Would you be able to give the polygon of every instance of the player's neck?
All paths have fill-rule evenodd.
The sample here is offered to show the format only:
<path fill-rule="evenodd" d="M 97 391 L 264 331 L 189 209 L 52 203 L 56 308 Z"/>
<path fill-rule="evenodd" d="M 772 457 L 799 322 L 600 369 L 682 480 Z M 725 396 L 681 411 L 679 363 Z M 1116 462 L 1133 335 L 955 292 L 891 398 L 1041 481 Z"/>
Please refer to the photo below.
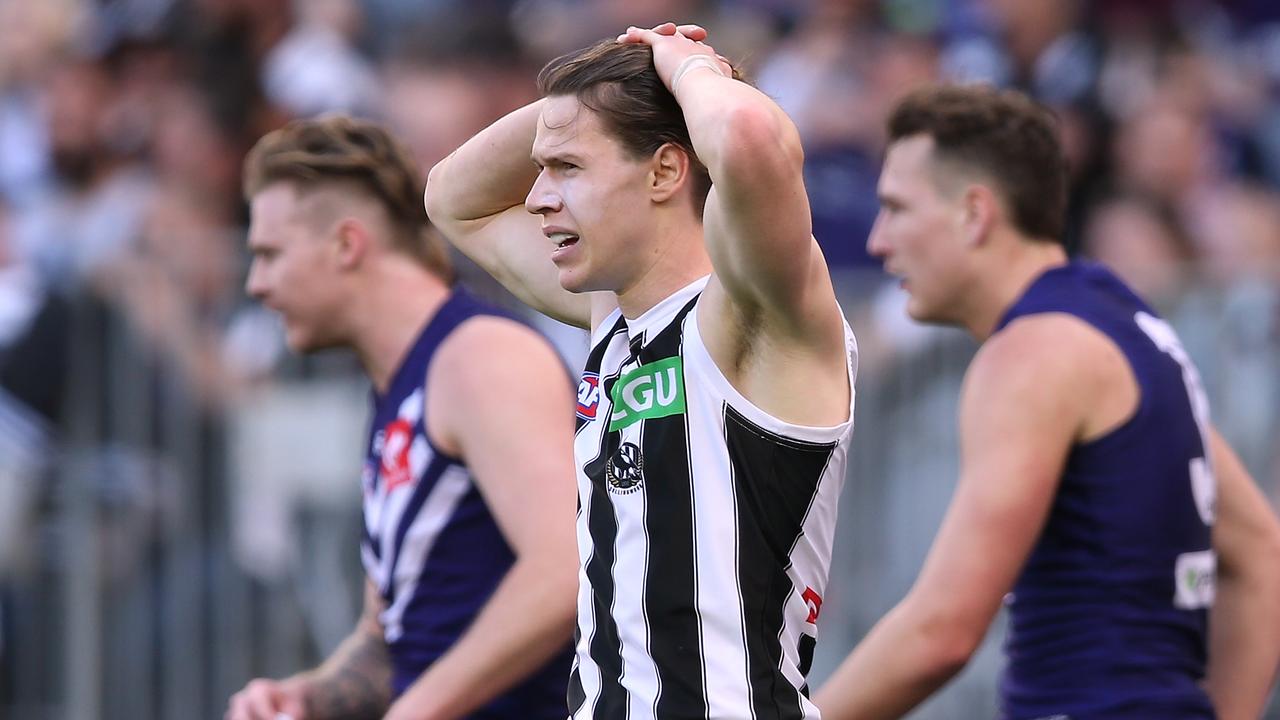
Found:
<path fill-rule="evenodd" d="M 1064 247 L 1056 243 L 1019 241 L 998 259 L 987 264 L 993 271 L 980 281 L 980 289 L 975 294 L 981 301 L 975 303 L 964 324 L 967 330 L 980 342 L 985 341 L 995 330 L 998 323 L 1012 305 L 1018 301 L 1036 279 L 1051 268 L 1064 265 L 1068 260 Z"/>
<path fill-rule="evenodd" d="M 411 261 L 387 262 L 354 300 L 351 315 L 354 328 L 352 345 L 375 389 L 380 394 L 385 393 L 416 339 L 450 293 L 450 288 L 428 271 Z"/>
<path fill-rule="evenodd" d="M 628 287 L 616 293 L 618 304 L 625 318 L 634 319 L 699 278 L 711 273 L 713 269 L 703 241 L 701 223 L 692 223 L 660 234 L 663 240 L 656 253 L 649 256 L 641 270 Z"/>

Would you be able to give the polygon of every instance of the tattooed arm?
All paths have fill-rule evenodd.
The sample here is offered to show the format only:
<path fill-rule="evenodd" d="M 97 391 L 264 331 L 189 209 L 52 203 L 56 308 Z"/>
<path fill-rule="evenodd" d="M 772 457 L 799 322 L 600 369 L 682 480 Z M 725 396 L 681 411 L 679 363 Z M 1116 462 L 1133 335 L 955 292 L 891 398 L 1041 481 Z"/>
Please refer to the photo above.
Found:
<path fill-rule="evenodd" d="M 275 720 L 281 713 L 298 720 L 377 720 L 387 711 L 391 696 L 391 665 L 379 617 L 383 603 L 373 583 L 366 582 L 364 609 L 354 630 L 320 667 L 280 681 L 261 679 L 254 680 L 232 698 L 225 716 L 226 720 Z"/>

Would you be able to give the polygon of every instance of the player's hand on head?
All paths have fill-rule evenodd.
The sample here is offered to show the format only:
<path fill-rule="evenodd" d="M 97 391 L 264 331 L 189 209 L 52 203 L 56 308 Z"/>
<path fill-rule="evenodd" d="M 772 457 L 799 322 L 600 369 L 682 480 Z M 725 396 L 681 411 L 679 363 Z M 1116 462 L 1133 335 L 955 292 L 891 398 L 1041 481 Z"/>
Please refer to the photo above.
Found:
<path fill-rule="evenodd" d="M 727 77 L 733 77 L 733 68 L 729 62 L 704 41 L 708 36 L 707 31 L 700 26 L 692 24 L 679 25 L 669 22 L 648 29 L 629 27 L 626 32 L 618 36 L 618 42 L 646 44 L 653 48 L 655 68 L 663 82 L 674 92 L 684 74 L 698 67 L 708 67 Z M 694 56 L 705 56 L 708 60 L 693 60 Z"/>
<path fill-rule="evenodd" d="M 307 720 L 302 687 L 298 682 L 256 679 L 250 682 L 230 699 L 224 720 Z"/>

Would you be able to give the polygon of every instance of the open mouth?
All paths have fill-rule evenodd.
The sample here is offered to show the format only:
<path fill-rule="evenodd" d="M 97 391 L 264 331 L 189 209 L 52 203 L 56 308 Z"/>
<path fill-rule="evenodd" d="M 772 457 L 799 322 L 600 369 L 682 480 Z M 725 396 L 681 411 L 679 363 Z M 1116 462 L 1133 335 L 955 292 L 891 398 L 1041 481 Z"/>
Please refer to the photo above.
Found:
<path fill-rule="evenodd" d="M 565 249 L 578 243 L 579 236 L 568 233 L 553 233 L 548 237 L 554 242 L 557 249 Z"/>

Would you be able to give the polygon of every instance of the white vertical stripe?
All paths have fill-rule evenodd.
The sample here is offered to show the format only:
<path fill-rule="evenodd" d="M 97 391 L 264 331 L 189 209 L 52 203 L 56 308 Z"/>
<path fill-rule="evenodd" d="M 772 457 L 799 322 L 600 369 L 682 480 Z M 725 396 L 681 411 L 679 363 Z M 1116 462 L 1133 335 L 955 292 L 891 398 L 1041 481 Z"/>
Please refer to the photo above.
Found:
<path fill-rule="evenodd" d="M 729 472 L 729 460 L 719 404 L 710 394 L 689 390 L 699 384 L 695 380 L 685 385 L 690 438 L 689 450 L 694 487 L 694 523 L 697 548 L 696 567 L 696 606 L 699 615 L 709 718 L 750 718 L 752 714 L 742 612 L 742 601 L 738 575 L 738 529 L 736 519 L 736 500 Z"/>
<path fill-rule="evenodd" d="M 614 618 L 617 624 L 621 645 L 623 670 L 621 682 L 628 695 L 628 718 L 640 720 L 652 717 L 659 688 L 658 672 L 650 652 L 648 619 L 645 613 L 645 598 L 649 549 L 646 521 L 647 509 L 647 487 L 628 494 L 613 494 L 611 498 L 618 518 L 618 547 L 626 550 L 616 554 L 612 576 L 614 581 Z M 621 441 L 642 447 L 644 422 L 633 424 L 623 431 Z"/>
<path fill-rule="evenodd" d="M 441 474 L 407 532 L 394 568 L 396 589 L 394 603 L 379 616 L 385 628 L 385 635 L 388 642 L 395 642 L 403 632 L 401 622 L 404 611 L 414 595 L 423 566 L 441 532 L 448 523 L 456 507 L 472 486 L 470 474 L 463 466 L 452 465 Z"/>

